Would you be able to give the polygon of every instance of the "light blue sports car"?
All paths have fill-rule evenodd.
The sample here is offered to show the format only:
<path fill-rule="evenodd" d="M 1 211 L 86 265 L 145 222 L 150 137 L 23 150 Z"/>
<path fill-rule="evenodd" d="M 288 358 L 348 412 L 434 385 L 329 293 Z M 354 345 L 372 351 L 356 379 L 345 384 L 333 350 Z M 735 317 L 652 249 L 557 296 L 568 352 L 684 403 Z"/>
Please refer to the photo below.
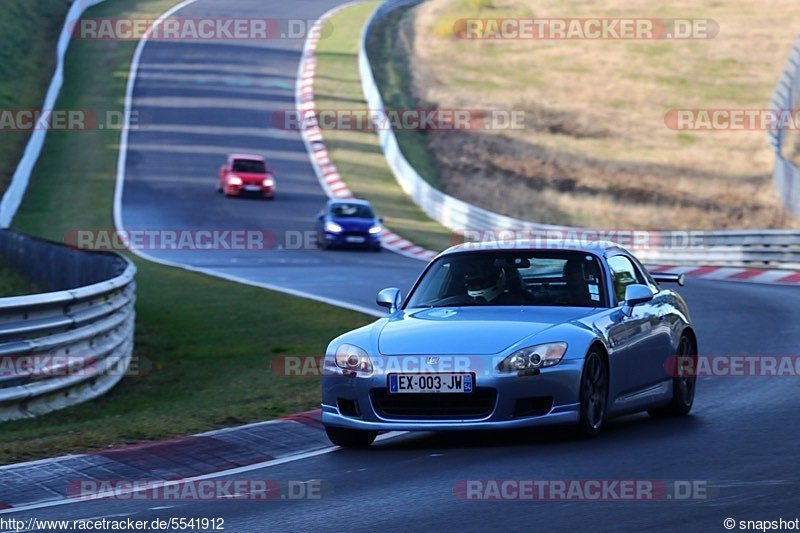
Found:
<path fill-rule="evenodd" d="M 322 419 L 331 442 L 341 446 L 368 447 L 382 430 L 449 430 L 514 428 L 552 424 L 574 424 L 584 435 L 596 435 L 609 417 L 646 410 L 655 416 L 689 414 L 694 399 L 695 379 L 690 372 L 677 372 L 675 362 L 697 357 L 697 340 L 684 299 L 676 292 L 660 287 L 663 282 L 683 283 L 683 276 L 649 273 L 630 252 L 612 243 L 583 248 L 539 247 L 524 243 L 465 244 L 453 247 L 436 257 L 426 268 L 405 299 L 395 287 L 380 292 L 376 303 L 389 309 L 389 316 L 333 339 L 326 352 L 322 390 Z"/>

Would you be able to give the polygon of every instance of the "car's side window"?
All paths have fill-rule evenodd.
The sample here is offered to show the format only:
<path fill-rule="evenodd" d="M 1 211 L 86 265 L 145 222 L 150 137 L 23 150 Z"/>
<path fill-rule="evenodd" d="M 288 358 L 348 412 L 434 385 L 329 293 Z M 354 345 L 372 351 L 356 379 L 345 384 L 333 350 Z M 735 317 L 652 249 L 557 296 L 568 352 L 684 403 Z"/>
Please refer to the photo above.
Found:
<path fill-rule="evenodd" d="M 622 254 L 608 258 L 608 262 L 611 272 L 614 289 L 618 303 L 624 302 L 626 287 L 632 284 L 642 283 L 641 282 L 634 266 L 630 260 Z"/>
<path fill-rule="evenodd" d="M 637 276 L 644 284 L 649 285 L 652 290 L 656 293 L 659 292 L 660 288 L 659 286 L 652 277 L 650 273 L 637 258 L 633 257 L 632 260 L 634 264 L 637 269 Z"/>

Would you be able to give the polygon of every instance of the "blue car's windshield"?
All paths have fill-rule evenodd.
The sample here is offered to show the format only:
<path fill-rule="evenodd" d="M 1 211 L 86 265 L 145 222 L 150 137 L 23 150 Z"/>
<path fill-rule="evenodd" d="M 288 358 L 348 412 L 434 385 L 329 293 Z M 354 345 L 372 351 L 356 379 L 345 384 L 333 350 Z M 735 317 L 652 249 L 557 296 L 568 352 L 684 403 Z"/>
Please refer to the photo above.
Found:
<path fill-rule="evenodd" d="M 331 215 L 335 218 L 374 218 L 374 214 L 370 206 L 364 204 L 352 203 L 336 203 L 331 206 Z"/>
<path fill-rule="evenodd" d="M 485 306 L 507 306 L 511 305 L 597 307 L 605 306 L 606 299 L 600 265 L 597 258 L 592 255 L 579 252 L 550 251 L 540 252 L 512 252 L 483 251 L 444 256 L 436 261 L 428 270 L 412 294 L 406 307 L 439 307 L 480 305 Z"/>

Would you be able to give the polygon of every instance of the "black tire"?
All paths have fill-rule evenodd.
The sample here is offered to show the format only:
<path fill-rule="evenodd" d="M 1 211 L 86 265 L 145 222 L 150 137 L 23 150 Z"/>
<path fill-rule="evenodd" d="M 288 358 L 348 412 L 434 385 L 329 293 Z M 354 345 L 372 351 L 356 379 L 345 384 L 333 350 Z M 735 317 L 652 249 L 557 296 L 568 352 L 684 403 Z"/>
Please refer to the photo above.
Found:
<path fill-rule="evenodd" d="M 330 426 L 326 426 L 325 430 L 330 441 L 337 446 L 348 448 L 367 448 L 372 444 L 377 436 L 378 432 L 374 431 L 356 430 Z"/>
<path fill-rule="evenodd" d="M 377 253 L 382 251 L 382 247 L 379 245 L 371 248 L 372 251 Z"/>
<path fill-rule="evenodd" d="M 687 374 L 673 377 L 673 393 L 671 401 L 667 405 L 648 410 L 649 415 L 657 418 L 683 416 L 688 415 L 691 411 L 695 394 L 696 384 L 696 376 Z M 697 350 L 690 337 L 686 335 L 682 335 L 679 342 L 677 358 L 697 357 Z M 680 368 L 684 365 L 676 365 L 676 369 Z"/>
<path fill-rule="evenodd" d="M 608 367 L 603 356 L 593 349 L 586 356 L 580 384 L 580 409 L 578 430 L 581 436 L 592 437 L 599 434 L 604 424 L 607 410 L 608 402 L 609 378 Z"/>

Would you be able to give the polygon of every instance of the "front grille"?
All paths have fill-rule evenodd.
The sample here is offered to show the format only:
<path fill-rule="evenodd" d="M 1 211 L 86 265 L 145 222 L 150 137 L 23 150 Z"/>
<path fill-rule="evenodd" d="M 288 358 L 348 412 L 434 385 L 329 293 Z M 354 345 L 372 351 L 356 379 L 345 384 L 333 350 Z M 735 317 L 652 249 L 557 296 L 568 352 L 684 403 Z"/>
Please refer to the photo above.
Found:
<path fill-rule="evenodd" d="M 424 419 L 429 418 L 483 418 L 491 414 L 494 409 L 497 397 L 497 391 L 492 388 L 483 388 L 477 387 L 473 393 L 420 393 L 390 394 L 386 388 L 374 389 L 371 392 L 372 403 L 379 416 L 386 418 Z"/>

